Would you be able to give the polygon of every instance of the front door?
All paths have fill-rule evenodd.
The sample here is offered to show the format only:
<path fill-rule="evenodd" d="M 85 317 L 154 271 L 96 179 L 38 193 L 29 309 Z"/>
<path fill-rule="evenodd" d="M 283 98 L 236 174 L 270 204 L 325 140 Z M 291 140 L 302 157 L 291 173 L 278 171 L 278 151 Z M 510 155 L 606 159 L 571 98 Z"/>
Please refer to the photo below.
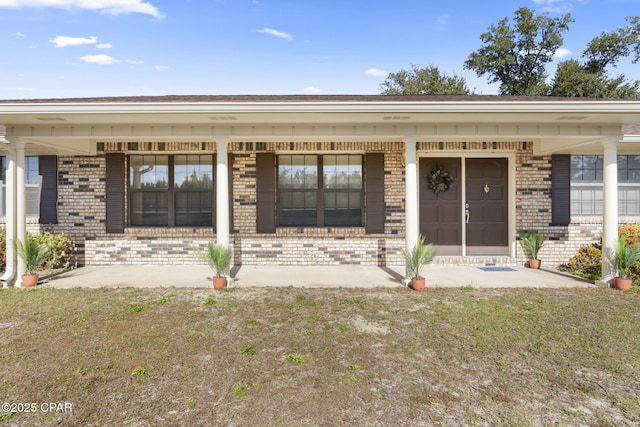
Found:
<path fill-rule="evenodd" d="M 461 175 L 461 158 L 421 158 L 419 166 L 420 216 L 420 231 L 425 237 L 425 241 L 433 243 L 436 247 L 438 255 L 462 255 L 462 227 L 461 223 L 462 211 L 461 186 L 459 182 Z M 435 192 L 430 186 L 430 177 L 432 172 L 437 169 L 449 172 L 454 182 L 445 192 Z"/>
<path fill-rule="evenodd" d="M 466 188 L 465 211 L 466 241 L 466 254 L 471 255 L 508 255 L 508 247 L 508 160 L 504 158 L 487 159 L 469 158 L 466 162 Z"/>
<path fill-rule="evenodd" d="M 419 163 L 420 219 L 420 232 L 426 236 L 426 241 L 434 243 L 439 256 L 466 255 L 508 255 L 508 158 L 421 158 Z M 446 191 L 436 193 L 430 185 L 430 178 L 435 170 L 447 171 L 453 177 L 453 182 Z"/>

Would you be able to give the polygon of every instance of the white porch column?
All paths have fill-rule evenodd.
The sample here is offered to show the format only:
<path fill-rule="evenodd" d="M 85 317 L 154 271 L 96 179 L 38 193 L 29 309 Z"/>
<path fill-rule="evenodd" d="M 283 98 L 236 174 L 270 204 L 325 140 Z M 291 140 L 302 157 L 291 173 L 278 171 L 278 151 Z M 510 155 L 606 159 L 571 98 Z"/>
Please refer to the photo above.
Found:
<path fill-rule="evenodd" d="M 604 150 L 603 165 L 603 243 L 602 248 L 603 252 L 602 275 L 602 280 L 609 284 L 615 272 L 615 267 L 611 265 L 606 255 L 610 253 L 616 247 L 618 236 L 618 183 L 617 160 L 617 145 L 619 138 L 612 138 L 603 143 Z"/>
<path fill-rule="evenodd" d="M 6 213 L 5 219 L 6 237 L 6 269 L 4 274 L 0 279 L 4 282 L 4 286 L 15 284 L 16 271 L 17 265 L 17 257 L 14 249 L 13 244 L 17 236 L 16 231 L 16 172 L 15 151 L 8 140 L 3 140 L 3 148 L 6 153 L 6 201 L 5 205 Z"/>
<path fill-rule="evenodd" d="M 228 137 L 217 139 L 217 155 L 216 180 L 216 229 L 217 243 L 224 246 L 229 246 L 230 242 L 229 198 L 228 161 Z"/>
<path fill-rule="evenodd" d="M 16 176 L 16 237 L 20 242 L 24 243 L 26 238 L 26 195 L 25 162 L 25 157 L 24 142 L 16 141 L 12 143 L 15 150 Z M 20 286 L 22 283 L 21 276 L 26 273 L 26 268 L 24 260 L 18 256 L 16 284 Z"/>
<path fill-rule="evenodd" d="M 405 241 L 407 250 L 412 250 L 417 243 L 419 231 L 418 202 L 417 171 L 417 156 L 416 152 L 417 138 L 413 136 L 405 138 L 405 220 L 406 234 Z"/>

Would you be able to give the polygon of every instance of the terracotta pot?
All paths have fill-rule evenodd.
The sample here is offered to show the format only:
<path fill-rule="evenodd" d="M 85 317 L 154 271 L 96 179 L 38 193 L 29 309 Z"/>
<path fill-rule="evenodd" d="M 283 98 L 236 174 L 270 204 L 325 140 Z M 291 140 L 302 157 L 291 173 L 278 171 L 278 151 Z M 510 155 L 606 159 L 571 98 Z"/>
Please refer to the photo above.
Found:
<path fill-rule="evenodd" d="M 24 287 L 33 287 L 37 285 L 38 279 L 39 277 L 37 273 L 33 273 L 35 274 L 26 274 L 22 275 L 22 282 L 21 286 Z"/>
<path fill-rule="evenodd" d="M 630 290 L 632 286 L 632 279 L 623 278 L 617 277 L 616 276 L 613 280 L 614 286 L 616 289 L 621 290 Z"/>
<path fill-rule="evenodd" d="M 539 269 L 541 266 L 541 260 L 537 259 L 530 259 L 529 262 L 529 267 L 533 269 Z"/>
<path fill-rule="evenodd" d="M 422 277 L 418 278 L 412 278 L 411 281 L 411 288 L 416 291 L 422 291 L 425 289 L 426 279 Z"/>
<path fill-rule="evenodd" d="M 213 280 L 213 288 L 217 290 L 224 289 L 222 288 L 226 287 L 227 282 L 227 278 L 225 277 L 214 277 Z"/>

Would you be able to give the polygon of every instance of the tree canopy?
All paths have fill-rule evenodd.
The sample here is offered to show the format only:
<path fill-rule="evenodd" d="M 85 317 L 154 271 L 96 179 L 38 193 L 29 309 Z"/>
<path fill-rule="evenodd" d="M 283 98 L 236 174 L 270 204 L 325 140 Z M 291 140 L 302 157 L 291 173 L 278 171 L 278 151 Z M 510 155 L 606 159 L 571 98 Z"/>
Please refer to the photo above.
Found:
<path fill-rule="evenodd" d="M 562 36 L 569 28 L 569 23 L 574 21 L 569 13 L 557 18 L 551 18 L 547 15 L 535 15 L 531 9 L 525 8 L 520 8 L 515 13 L 512 26 L 506 17 L 490 27 L 488 32 L 481 34 L 480 39 L 484 45 L 478 51 L 471 53 L 464 64 L 465 68 L 475 71 L 478 76 L 488 75 L 490 83 L 500 83 L 499 90 L 502 95 L 544 95 L 547 90 L 545 80 L 547 76 L 546 71 L 546 65 L 552 61 L 557 50 L 562 46 L 563 40 Z"/>
<path fill-rule="evenodd" d="M 613 77 L 609 76 L 608 67 L 615 68 L 620 60 L 633 54 L 632 62 L 637 63 L 640 58 L 640 16 L 626 18 L 630 25 L 608 32 L 603 32 L 589 42 L 582 55 L 583 61 L 571 60 L 561 62 L 558 66 L 548 95 L 555 96 L 604 98 L 630 98 L 634 99 L 640 97 L 640 81 L 629 81 L 624 74 Z"/>
<path fill-rule="evenodd" d="M 547 71 L 548 65 L 554 61 L 557 53 L 563 43 L 563 36 L 569 29 L 569 24 L 574 22 L 570 14 L 554 17 L 544 14 L 537 14 L 532 10 L 524 7 L 515 11 L 512 19 L 505 17 L 480 36 L 482 47 L 469 55 L 463 65 L 465 69 L 475 71 L 478 76 L 487 76 L 489 83 L 499 83 L 499 93 L 503 95 L 526 96 L 547 96 L 613 98 L 640 98 L 640 81 L 627 79 L 624 74 L 612 76 L 608 73 L 627 57 L 634 63 L 640 62 L 640 16 L 627 17 L 628 24 L 613 31 L 600 33 L 587 44 L 580 59 L 570 59 L 559 63 L 551 80 Z M 465 79 L 456 75 L 450 76 L 443 75 L 437 66 L 432 65 L 422 68 L 412 65 L 411 69 L 390 73 L 381 87 L 384 95 L 439 94 L 469 94 Z"/>
<path fill-rule="evenodd" d="M 381 85 L 383 89 L 382 94 L 387 95 L 450 95 L 469 94 L 470 92 L 466 85 L 465 79 L 456 75 L 450 76 L 443 75 L 437 67 L 433 66 L 429 66 L 422 68 L 412 65 L 411 71 L 402 69 L 397 72 L 389 74 L 386 79 Z"/>

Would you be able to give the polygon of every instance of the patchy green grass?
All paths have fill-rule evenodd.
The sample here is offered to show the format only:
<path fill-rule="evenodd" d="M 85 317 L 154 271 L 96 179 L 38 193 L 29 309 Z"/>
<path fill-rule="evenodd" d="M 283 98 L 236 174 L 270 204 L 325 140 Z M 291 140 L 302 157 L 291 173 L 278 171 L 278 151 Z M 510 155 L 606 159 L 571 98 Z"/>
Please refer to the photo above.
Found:
<path fill-rule="evenodd" d="M 440 289 L 419 293 L 404 289 L 232 289 L 214 294 L 203 289 L 79 289 L 62 290 L 41 288 L 32 290 L 0 289 L 0 392 L 3 402 L 47 404 L 47 410 L 0 412 L 0 426 L 107 425 L 364 425 L 631 426 L 640 424 L 640 290 L 625 293 L 607 289 L 526 290 Z"/>

